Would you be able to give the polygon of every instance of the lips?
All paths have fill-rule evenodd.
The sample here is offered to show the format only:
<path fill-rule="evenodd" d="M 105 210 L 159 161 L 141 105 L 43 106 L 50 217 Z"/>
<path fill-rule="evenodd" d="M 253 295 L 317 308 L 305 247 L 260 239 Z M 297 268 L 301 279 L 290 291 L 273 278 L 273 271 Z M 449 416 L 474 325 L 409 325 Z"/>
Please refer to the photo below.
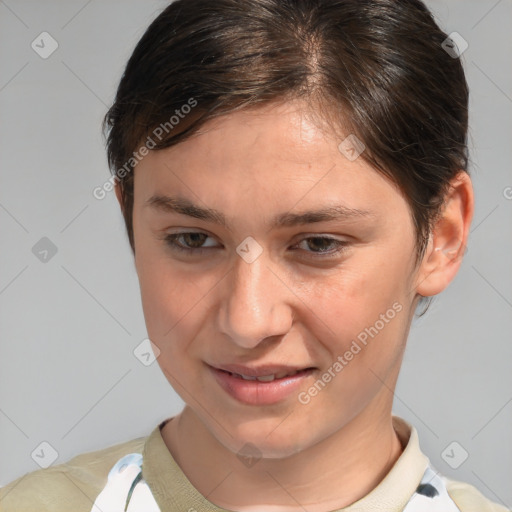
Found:
<path fill-rule="evenodd" d="M 225 365 L 208 366 L 214 378 L 221 388 L 233 398 L 247 405 L 269 405 L 277 403 L 290 397 L 299 392 L 317 368 L 302 366 L 269 365 L 254 367 L 233 364 Z"/>

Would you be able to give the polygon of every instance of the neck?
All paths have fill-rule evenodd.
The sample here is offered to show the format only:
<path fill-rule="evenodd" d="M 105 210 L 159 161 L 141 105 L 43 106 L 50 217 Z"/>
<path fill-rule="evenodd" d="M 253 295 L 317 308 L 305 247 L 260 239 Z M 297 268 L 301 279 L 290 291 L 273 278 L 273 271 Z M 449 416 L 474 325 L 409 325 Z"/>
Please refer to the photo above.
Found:
<path fill-rule="evenodd" d="M 263 507 L 270 512 L 294 512 L 306 509 L 310 512 L 323 512 L 348 506 L 363 497 L 376 487 L 391 469 L 402 452 L 402 446 L 393 428 L 390 409 L 375 419 L 368 410 L 362 412 L 341 429 L 319 443 L 291 456 L 281 459 L 262 459 L 252 466 L 245 469 L 236 454 L 226 448 L 214 438 L 202 422 L 188 406 L 182 413 L 168 422 L 162 430 L 163 439 L 177 463 L 196 489 L 207 499 L 221 508 L 243 512 L 250 512 Z"/>

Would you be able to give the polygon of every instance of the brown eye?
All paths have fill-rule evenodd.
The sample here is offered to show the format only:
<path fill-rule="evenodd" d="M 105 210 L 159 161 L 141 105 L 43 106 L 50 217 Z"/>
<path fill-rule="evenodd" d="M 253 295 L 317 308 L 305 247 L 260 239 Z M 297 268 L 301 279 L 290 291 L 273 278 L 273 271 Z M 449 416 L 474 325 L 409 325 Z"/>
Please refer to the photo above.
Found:
<path fill-rule="evenodd" d="M 333 240 L 328 238 L 315 237 L 307 239 L 308 247 L 312 249 L 314 253 L 315 252 L 324 252 L 328 250 L 332 246 Z"/>
<path fill-rule="evenodd" d="M 184 233 L 181 235 L 186 244 L 187 248 L 201 248 L 201 247 L 205 240 L 208 236 L 203 233 L 198 233 L 192 232 L 190 233 Z"/>
<path fill-rule="evenodd" d="M 168 234 L 164 237 L 165 243 L 173 250 L 184 251 L 198 254 L 212 247 L 203 245 L 207 239 L 211 237 L 205 233 L 197 232 L 185 232 L 181 233 Z"/>
<path fill-rule="evenodd" d="M 347 241 L 344 241 L 329 237 L 324 237 L 317 236 L 305 238 L 299 242 L 298 246 L 305 243 L 302 247 L 305 251 L 321 257 L 325 255 L 327 257 L 336 255 L 345 250 L 348 245 Z"/>

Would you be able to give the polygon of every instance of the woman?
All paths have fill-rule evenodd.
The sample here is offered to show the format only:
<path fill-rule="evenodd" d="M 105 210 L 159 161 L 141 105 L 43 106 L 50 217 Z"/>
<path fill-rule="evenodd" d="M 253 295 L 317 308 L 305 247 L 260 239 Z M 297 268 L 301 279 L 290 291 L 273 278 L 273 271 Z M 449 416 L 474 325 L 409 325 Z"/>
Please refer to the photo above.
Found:
<path fill-rule="evenodd" d="M 444 290 L 459 271 L 475 204 L 467 170 L 468 91 L 456 41 L 443 33 L 421 1 L 363 0 L 178 0 L 165 9 L 146 31 L 129 60 L 114 102 L 105 119 L 112 176 L 135 260 L 150 345 L 166 378 L 186 404 L 182 413 L 159 424 L 150 435 L 32 474 L 25 482 L 15 481 L 5 489 L 4 510 L 43 509 L 53 491 L 51 510 L 134 511 L 296 511 L 505 511 L 470 485 L 443 478 L 421 452 L 415 427 L 392 414 L 393 395 L 412 319 L 424 301 Z M 72 470 L 74 483 L 63 478 Z"/>

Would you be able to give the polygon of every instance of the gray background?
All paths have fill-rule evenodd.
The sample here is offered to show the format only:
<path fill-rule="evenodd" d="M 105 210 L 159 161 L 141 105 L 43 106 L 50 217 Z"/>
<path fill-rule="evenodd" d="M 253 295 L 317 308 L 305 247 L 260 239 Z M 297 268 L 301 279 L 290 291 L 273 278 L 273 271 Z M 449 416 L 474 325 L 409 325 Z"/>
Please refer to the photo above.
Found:
<path fill-rule="evenodd" d="M 178 412 L 182 405 L 155 363 L 145 367 L 132 352 L 146 336 L 137 278 L 120 212 L 113 192 L 100 202 L 91 193 L 110 176 L 99 126 L 131 51 L 150 22 L 168 2 L 153 0 L 56 1 L 0 0 L 0 221 L 1 237 L 0 268 L 0 481 L 2 485 L 27 472 L 40 469 L 30 454 L 45 440 L 58 452 L 57 465 L 76 455 L 148 434 L 161 420 Z M 428 1 L 444 31 L 458 31 L 470 45 L 463 57 L 471 92 L 471 169 L 476 192 L 476 210 L 468 250 L 461 271 L 449 289 L 436 299 L 427 315 L 414 323 L 396 393 L 394 411 L 418 427 L 421 445 L 435 466 L 448 477 L 472 483 L 493 500 L 512 507 L 512 342 L 512 235 L 512 151 L 512 75 L 510 71 L 512 0 Z M 30 46 L 42 31 L 50 32 L 60 46 L 48 59 L 42 59 Z M 42 237 L 50 238 L 58 252 L 42 263 L 31 250 Z M 470 455 L 456 470 L 449 466 L 462 459 L 464 449 Z M 458 444 L 448 449 L 449 459 L 441 454 L 455 440 Z"/>

